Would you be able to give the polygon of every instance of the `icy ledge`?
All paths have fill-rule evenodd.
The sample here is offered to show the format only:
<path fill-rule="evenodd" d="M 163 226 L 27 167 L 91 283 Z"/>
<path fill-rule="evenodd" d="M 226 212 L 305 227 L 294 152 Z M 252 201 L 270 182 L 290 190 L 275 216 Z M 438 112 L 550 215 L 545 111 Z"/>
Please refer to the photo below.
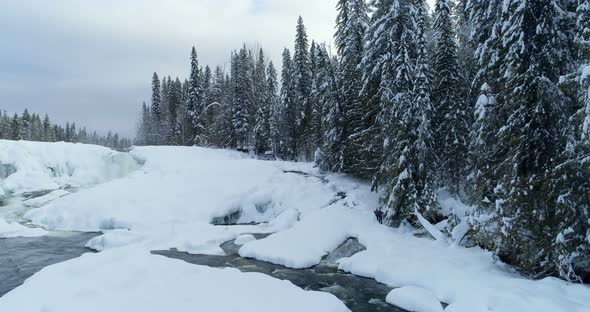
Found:
<path fill-rule="evenodd" d="M 125 176 L 141 167 L 141 162 L 127 153 L 120 153 L 101 146 L 66 143 L 62 142 L 52 143 L 0 140 L 0 163 L 2 167 L 0 175 L 0 194 L 21 194 L 27 192 L 42 190 L 53 190 L 68 187 L 86 187 L 102 183 Z"/>

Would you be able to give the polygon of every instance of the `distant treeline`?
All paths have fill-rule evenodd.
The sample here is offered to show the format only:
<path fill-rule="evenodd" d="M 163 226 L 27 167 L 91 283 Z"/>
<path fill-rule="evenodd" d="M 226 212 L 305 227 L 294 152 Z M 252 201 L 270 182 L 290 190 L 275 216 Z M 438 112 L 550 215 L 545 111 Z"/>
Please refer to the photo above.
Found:
<path fill-rule="evenodd" d="M 20 140 L 44 142 L 58 142 L 62 141 L 66 142 L 92 144 L 105 146 L 110 148 L 121 149 L 127 148 L 131 146 L 131 141 L 127 138 L 120 138 L 117 133 L 113 134 L 110 130 L 106 136 L 98 135 L 94 130 L 91 134 L 85 127 L 77 128 L 74 122 L 71 123 L 67 122 L 65 126 L 53 124 L 48 115 L 45 115 L 43 120 L 39 114 L 31 114 L 26 108 L 21 116 L 15 113 L 12 117 L 5 111 L 0 113 L 0 139 L 11 140 Z"/>

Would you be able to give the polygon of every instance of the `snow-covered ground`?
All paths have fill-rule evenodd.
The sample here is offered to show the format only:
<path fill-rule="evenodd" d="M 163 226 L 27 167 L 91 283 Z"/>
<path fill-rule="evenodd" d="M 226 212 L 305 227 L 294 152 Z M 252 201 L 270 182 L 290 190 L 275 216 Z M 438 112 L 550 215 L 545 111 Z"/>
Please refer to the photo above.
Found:
<path fill-rule="evenodd" d="M 376 224 L 372 212 L 378 202 L 378 195 L 371 192 L 367 184 L 342 175 L 321 176 L 311 164 L 259 161 L 237 152 L 196 148 L 168 147 L 135 147 L 129 154 L 112 152 L 98 147 L 67 144 L 49 144 L 0 141 L 0 164 L 14 164 L 18 171 L 0 183 L 0 187 L 12 193 L 74 185 L 81 189 L 70 194 L 52 193 L 30 204 L 24 218 L 48 230 L 105 231 L 103 235 L 88 242 L 88 247 L 102 251 L 46 268 L 0 299 L 0 311 L 74 311 L 93 309 L 98 311 L 161 310 L 192 308 L 205 311 L 288 311 L 347 311 L 345 307 L 332 295 L 300 290 L 290 283 L 263 276 L 191 265 L 149 254 L 149 250 L 175 248 L 191 253 L 223 254 L 220 243 L 240 237 L 240 255 L 297 268 L 313 266 L 348 238 L 356 237 L 367 249 L 339 262 L 340 269 L 397 287 L 387 298 L 388 302 L 419 311 L 437 311 L 436 300 L 449 304 L 445 311 L 569 311 L 590 311 L 590 288 L 550 278 L 535 282 L 521 277 L 504 264 L 496 262 L 490 253 L 477 248 L 465 248 L 449 242 L 415 237 L 411 228 L 394 229 Z M 232 213 L 237 223 L 266 222 L 258 225 L 214 226 L 211 221 Z M 43 167 L 76 167 L 72 174 L 54 176 Z M 446 209 L 465 209 L 457 202 L 444 197 Z M 6 150 L 16 150 L 27 155 L 25 163 L 19 157 L 7 156 Z M 275 233 L 257 241 L 243 234 Z M 119 165 L 125 163 L 145 162 L 143 167 Z"/>

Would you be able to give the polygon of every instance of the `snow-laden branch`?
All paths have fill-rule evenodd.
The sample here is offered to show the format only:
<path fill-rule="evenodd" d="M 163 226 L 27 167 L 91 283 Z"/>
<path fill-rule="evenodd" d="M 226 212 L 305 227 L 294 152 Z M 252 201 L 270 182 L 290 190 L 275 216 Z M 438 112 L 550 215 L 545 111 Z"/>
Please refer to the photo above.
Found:
<path fill-rule="evenodd" d="M 435 240 L 444 242 L 448 244 L 448 242 L 446 236 L 428 221 L 419 213 L 417 209 L 416 208 L 414 213 L 422 227 L 432 236 Z"/>

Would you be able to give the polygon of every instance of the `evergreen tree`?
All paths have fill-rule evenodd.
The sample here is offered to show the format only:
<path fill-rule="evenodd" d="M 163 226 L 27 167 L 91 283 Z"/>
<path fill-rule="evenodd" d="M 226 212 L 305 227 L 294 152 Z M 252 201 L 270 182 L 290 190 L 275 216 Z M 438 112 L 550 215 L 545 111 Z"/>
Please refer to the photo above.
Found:
<path fill-rule="evenodd" d="M 255 138 L 255 150 L 257 154 L 263 154 L 271 149 L 270 135 L 271 129 L 271 110 L 267 85 L 266 68 L 266 64 L 264 54 L 262 49 L 260 49 L 256 66 L 254 72 L 254 79 L 253 81 L 255 101 L 257 109 L 254 128 Z"/>
<path fill-rule="evenodd" d="M 224 103 L 225 81 L 224 72 L 218 65 L 215 69 L 212 80 L 211 88 L 208 107 L 207 110 L 211 117 L 208 127 L 207 132 L 209 135 L 209 143 L 213 146 L 220 147 L 224 146 L 226 126 L 224 122 L 225 116 L 225 108 Z"/>
<path fill-rule="evenodd" d="M 162 97 L 160 81 L 158 74 L 154 72 L 152 80 L 152 95 L 151 108 L 150 108 L 152 120 L 151 121 L 151 134 L 148 138 L 147 143 L 149 145 L 158 145 L 163 144 L 162 129 Z"/>
<path fill-rule="evenodd" d="M 547 265 L 554 256 L 552 243 L 563 229 L 559 210 L 554 209 L 553 204 L 559 200 L 556 190 L 559 184 L 555 176 L 556 160 L 565 148 L 568 111 L 569 101 L 557 87 L 556 83 L 567 67 L 561 60 L 568 59 L 567 38 L 556 25 L 559 3 L 553 0 L 531 1 L 513 1 L 503 7 L 502 18 L 499 22 L 502 26 L 502 45 L 499 55 L 502 60 L 500 71 L 504 73 L 502 77 L 502 88 L 498 98 L 500 119 L 505 121 L 498 134 L 497 153 L 503 156 L 497 168 L 501 187 L 497 187 L 496 218 L 498 225 L 497 242 L 499 253 L 528 272 L 543 274 L 557 268 Z"/>
<path fill-rule="evenodd" d="M 188 116 L 185 117 L 189 119 L 189 127 L 191 128 L 185 130 L 189 138 L 192 138 L 193 144 L 198 145 L 202 145 L 206 144 L 204 119 L 205 109 L 203 82 L 203 77 L 201 76 L 197 53 L 195 47 L 193 47 L 191 53 L 191 65 L 189 81 L 189 94 L 187 108 Z"/>
<path fill-rule="evenodd" d="M 438 126 L 435 132 L 437 136 L 436 140 L 437 144 L 436 148 L 441 172 L 441 183 L 449 188 L 450 192 L 459 195 L 463 188 L 466 169 L 466 161 L 470 120 L 469 107 L 461 94 L 457 52 L 456 34 L 452 19 L 452 4 L 450 0 L 436 0 L 434 28 L 436 32 L 436 50 L 433 61 L 434 77 L 433 100 L 436 115 L 433 122 Z"/>
<path fill-rule="evenodd" d="M 491 87 L 485 82 L 480 89 L 481 93 L 476 103 L 474 113 L 474 122 L 471 128 L 470 134 L 469 155 L 469 173 L 468 180 L 470 187 L 468 190 L 471 202 L 479 207 L 486 209 L 495 202 L 494 189 L 497 182 L 494 175 L 494 166 L 496 156 L 493 149 L 497 142 L 496 138 L 499 122 L 497 117 L 495 96 L 492 92 Z"/>
<path fill-rule="evenodd" d="M 309 139 L 311 131 L 310 127 L 313 119 L 313 110 L 310 99 L 311 89 L 312 84 L 311 77 L 311 67 L 309 51 L 309 44 L 306 29 L 303 23 L 302 17 L 300 16 L 297 23 L 294 53 L 293 56 L 293 80 L 295 95 L 294 105 L 297 113 L 296 118 L 296 122 L 297 128 L 295 134 L 295 139 L 297 143 L 294 147 L 293 153 L 295 157 L 301 156 L 305 159 L 311 159 L 314 151 L 314 147 Z"/>
<path fill-rule="evenodd" d="M 267 88 L 268 104 L 270 108 L 270 135 L 271 149 L 276 157 L 283 149 L 282 136 L 283 106 L 279 96 L 279 86 L 277 73 L 272 61 L 269 61 L 267 68 L 267 82 L 266 86 Z"/>
<path fill-rule="evenodd" d="M 43 123 L 43 141 L 46 142 L 53 142 L 55 141 L 55 137 L 53 132 L 51 130 L 51 123 L 48 115 L 47 114 L 44 116 Z"/>
<path fill-rule="evenodd" d="M 395 24 L 391 14 L 393 0 L 377 0 L 372 2 L 373 12 L 367 30 L 365 31 L 363 57 L 360 66 L 363 72 L 361 95 L 365 103 L 365 111 L 364 115 L 366 128 L 360 135 L 359 139 L 363 148 L 364 169 L 358 175 L 365 178 L 374 178 L 374 187 L 381 183 L 380 177 L 377 173 L 381 164 L 383 152 L 382 121 L 378 119 L 381 111 L 381 103 L 382 93 L 386 90 L 381 87 L 383 75 L 391 69 L 392 57 L 393 45 L 392 35 Z"/>
<path fill-rule="evenodd" d="M 367 110 L 365 102 L 360 95 L 362 84 L 362 71 L 359 65 L 362 60 L 364 48 L 364 37 L 369 21 L 369 8 L 364 0 L 339 0 L 337 6 L 338 12 L 335 40 L 337 51 L 341 58 L 340 70 L 341 92 L 343 102 L 344 120 L 342 124 L 346 139 L 344 146 L 344 154 L 343 167 L 344 171 L 357 175 L 366 176 L 365 159 L 363 151 L 367 145 L 362 135 L 370 126 L 365 121 Z"/>
<path fill-rule="evenodd" d="M 284 111 L 282 115 L 283 120 L 282 125 L 283 150 L 278 154 L 282 157 L 289 159 L 293 159 L 296 157 L 298 148 L 298 129 L 299 125 L 298 120 L 300 116 L 300 112 L 297 108 L 296 101 L 297 95 L 295 85 L 295 80 L 293 64 L 289 50 L 285 49 L 282 55 L 281 92 L 281 99 L 283 103 Z"/>
<path fill-rule="evenodd" d="M 403 219 L 409 216 L 415 209 L 421 209 L 417 203 L 418 193 L 418 188 L 415 177 L 417 173 L 414 159 L 416 151 L 413 146 L 416 139 L 416 117 L 412 108 L 414 100 L 414 72 L 415 61 L 413 57 L 416 51 L 413 38 L 415 22 L 410 13 L 413 8 L 399 0 L 394 0 L 389 14 L 394 23 L 389 31 L 394 44 L 392 54 L 387 56 L 390 63 L 384 65 L 390 68 L 383 73 L 381 83 L 383 90 L 381 102 L 381 111 L 379 119 L 382 124 L 384 143 L 384 152 L 381 167 L 377 177 L 377 183 L 384 184 L 385 192 L 381 202 L 390 212 L 389 217 L 393 219 Z"/>
<path fill-rule="evenodd" d="M 167 143 L 171 145 L 178 145 L 181 143 L 180 134 L 180 126 L 178 120 L 178 111 L 182 104 L 182 86 L 178 77 L 174 81 L 170 80 L 168 82 L 168 115 L 168 134 Z"/>
<path fill-rule="evenodd" d="M 309 99 L 312 109 L 312 118 L 309 130 L 310 137 L 308 138 L 312 146 L 319 149 L 323 143 L 323 119 L 324 115 L 323 106 L 323 102 L 318 98 L 319 90 L 321 86 L 318 77 L 319 70 L 318 65 L 320 57 L 321 57 L 319 51 L 320 47 L 313 40 L 310 49 L 310 64 L 312 83 L 311 93 Z"/>
<path fill-rule="evenodd" d="M 31 140 L 32 136 L 31 127 L 32 118 L 28 110 L 29 109 L 25 109 L 22 115 L 20 126 L 22 130 L 22 140 Z"/>
<path fill-rule="evenodd" d="M 253 81 L 251 71 L 249 54 L 245 46 L 240 51 L 234 54 L 232 64 L 233 105 L 232 120 L 236 137 L 235 141 L 239 149 L 244 150 L 250 148 L 250 137 L 252 125 L 250 124 L 251 118 L 250 113 L 253 106 L 253 99 L 252 95 L 253 89 Z"/>
<path fill-rule="evenodd" d="M 11 122 L 11 140 L 23 140 L 24 135 L 22 126 L 21 121 L 21 120 L 17 114 L 14 114 L 14 115 Z"/>
<path fill-rule="evenodd" d="M 325 114 L 323 116 L 323 143 L 321 149 L 321 154 L 318 161 L 321 169 L 327 171 L 341 171 L 344 163 L 344 143 L 346 139 L 343 124 L 345 122 L 343 102 L 340 91 L 340 87 L 338 83 L 338 65 L 335 61 L 331 60 L 324 46 L 317 47 L 317 92 L 316 96 L 318 101 L 322 103 Z"/>

